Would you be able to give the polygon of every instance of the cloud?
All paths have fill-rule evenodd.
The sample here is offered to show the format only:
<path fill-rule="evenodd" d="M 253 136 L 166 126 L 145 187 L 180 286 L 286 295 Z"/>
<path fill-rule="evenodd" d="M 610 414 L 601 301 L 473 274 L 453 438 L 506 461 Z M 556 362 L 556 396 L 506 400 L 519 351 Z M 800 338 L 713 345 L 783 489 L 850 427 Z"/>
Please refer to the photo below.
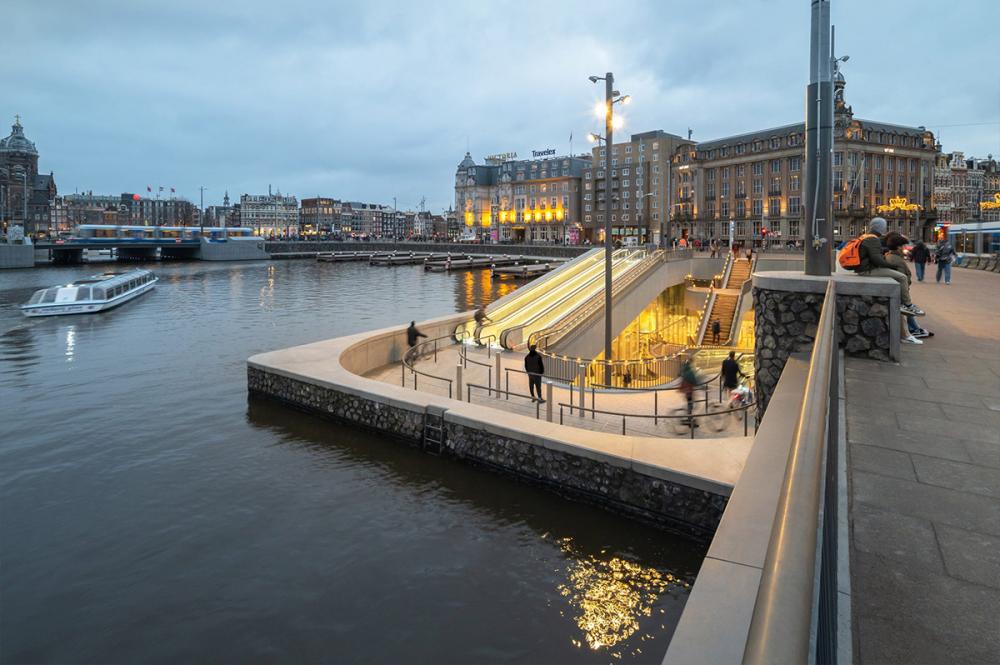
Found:
<path fill-rule="evenodd" d="M 634 103 L 625 110 L 626 131 L 665 130 L 705 140 L 800 120 L 807 74 L 808 4 L 795 0 L 720 3 L 662 2 L 366 2 L 198 2 L 187 0 L 162 3 L 15 0 L 4 8 L 11 22 L 2 49 L 27 56 L 0 71 L 0 117 L 21 113 L 28 134 L 42 151 L 41 167 L 56 172 L 59 188 L 115 193 L 163 183 L 192 198 L 201 184 L 215 203 L 223 194 L 259 193 L 272 184 L 291 194 L 386 202 L 396 195 L 401 207 L 415 206 L 424 195 L 434 210 L 452 202 L 454 170 L 468 145 L 477 159 L 490 152 L 552 147 L 564 152 L 571 131 L 582 151 L 586 132 L 600 128 L 590 109 L 604 91 L 586 76 L 614 70 L 621 90 L 633 95 Z M 1000 11 L 994 0 L 971 0 L 943 9 L 931 2 L 836 0 L 833 11 L 840 53 L 849 53 L 847 97 L 858 116 L 906 124 L 943 125 L 1000 121 L 1000 77 L 987 66 Z M 1000 154 L 1000 124 L 942 128 L 946 150 Z M 941 48 L 939 35 L 961 35 L 960 48 Z"/>

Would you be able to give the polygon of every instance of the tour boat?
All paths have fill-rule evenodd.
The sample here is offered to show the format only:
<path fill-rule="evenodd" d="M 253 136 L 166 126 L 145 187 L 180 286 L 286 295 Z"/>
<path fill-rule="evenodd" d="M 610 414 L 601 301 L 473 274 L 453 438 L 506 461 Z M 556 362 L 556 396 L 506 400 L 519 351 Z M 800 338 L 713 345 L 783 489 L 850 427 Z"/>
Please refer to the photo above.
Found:
<path fill-rule="evenodd" d="M 74 314 L 96 313 L 116 307 L 153 289 L 157 281 L 155 274 L 149 270 L 139 269 L 126 272 L 100 274 L 65 285 L 59 285 L 36 291 L 28 302 L 21 306 L 22 313 L 28 317 Z"/>

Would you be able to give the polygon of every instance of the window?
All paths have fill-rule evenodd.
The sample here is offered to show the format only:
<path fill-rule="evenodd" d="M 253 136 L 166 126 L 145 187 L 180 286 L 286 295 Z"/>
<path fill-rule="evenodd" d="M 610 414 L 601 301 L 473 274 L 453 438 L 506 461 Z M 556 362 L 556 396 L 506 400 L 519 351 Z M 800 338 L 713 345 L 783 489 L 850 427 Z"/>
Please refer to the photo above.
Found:
<path fill-rule="evenodd" d="M 893 172 L 894 168 L 894 164 L 895 160 L 893 158 L 889 157 L 887 158 L 886 159 L 886 170 L 889 172 Z"/>
<path fill-rule="evenodd" d="M 763 162 L 754 162 L 752 165 L 752 171 L 753 175 L 757 176 L 762 175 L 763 169 Z"/>
<path fill-rule="evenodd" d="M 762 185 L 762 180 L 758 178 L 755 178 L 752 185 L 754 194 L 761 194 L 763 190 Z"/>
<path fill-rule="evenodd" d="M 768 217 L 779 217 L 781 208 L 780 205 L 780 198 L 776 197 L 771 197 L 773 198 L 769 198 L 768 207 Z"/>
<path fill-rule="evenodd" d="M 788 200 L 788 215 L 796 215 L 800 214 L 801 210 L 801 201 L 800 197 L 790 197 Z"/>
<path fill-rule="evenodd" d="M 770 148 L 772 149 L 776 149 L 780 148 L 781 144 L 781 139 L 776 137 L 774 137 L 770 139 Z"/>
<path fill-rule="evenodd" d="M 723 181 L 720 186 L 720 193 L 723 198 L 728 198 L 729 192 L 730 183 L 726 181 Z"/>
<path fill-rule="evenodd" d="M 622 182 L 622 186 L 624 187 L 628 187 L 630 186 L 630 182 L 629 179 L 623 179 Z"/>
<path fill-rule="evenodd" d="M 781 163 L 779 159 L 771 160 L 771 173 L 776 174 L 781 172 Z"/>
<path fill-rule="evenodd" d="M 728 146 L 723 146 L 720 150 L 720 156 L 725 157 L 729 155 L 729 150 Z"/>
<path fill-rule="evenodd" d="M 754 217 L 758 217 L 762 215 L 762 200 L 758 199 L 754 199 L 752 202 L 752 214 Z"/>
<path fill-rule="evenodd" d="M 629 145 L 625 147 L 625 153 L 628 154 L 632 152 L 632 147 L 633 146 Z"/>
<path fill-rule="evenodd" d="M 833 167 L 841 167 L 843 164 L 843 152 L 838 151 L 833 153 Z"/>
<path fill-rule="evenodd" d="M 793 172 L 797 172 L 801 170 L 801 157 L 790 157 L 789 160 L 789 171 Z"/>
<path fill-rule="evenodd" d="M 776 194 L 780 194 L 781 190 L 781 177 L 772 177 L 770 184 L 769 193 Z"/>
<path fill-rule="evenodd" d="M 715 169 L 708 169 L 706 172 L 706 181 L 709 182 L 714 182 L 715 180 Z"/>
<path fill-rule="evenodd" d="M 618 164 L 618 159 L 616 158 L 612 158 L 612 166 L 617 166 Z"/>
<path fill-rule="evenodd" d="M 723 168 L 722 167 L 721 177 L 724 181 L 730 178 L 730 170 L 728 166 Z"/>
<path fill-rule="evenodd" d="M 723 218 L 729 218 L 729 203 L 726 199 L 720 202 L 720 216 Z"/>
<path fill-rule="evenodd" d="M 738 144 L 736 147 L 736 153 L 737 155 L 741 155 L 745 153 L 746 148 L 745 144 Z"/>

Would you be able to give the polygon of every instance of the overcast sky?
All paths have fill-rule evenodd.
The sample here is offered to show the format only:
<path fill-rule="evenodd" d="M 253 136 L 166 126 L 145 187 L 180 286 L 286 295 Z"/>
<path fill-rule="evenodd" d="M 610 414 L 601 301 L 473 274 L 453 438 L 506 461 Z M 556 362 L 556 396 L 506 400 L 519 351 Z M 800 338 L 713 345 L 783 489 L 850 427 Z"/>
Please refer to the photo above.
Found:
<path fill-rule="evenodd" d="M 660 129 L 705 140 L 802 120 L 808 64 L 809 0 L 746 0 L 619 2 L 546 1 L 512 2 L 417 0 L 393 2 L 162 0 L 0 0 L 0 137 L 17 113 L 41 153 L 40 169 L 55 172 L 60 193 L 89 190 L 114 194 L 164 185 L 197 202 L 199 184 L 207 187 L 206 204 L 221 202 L 222 194 L 263 193 L 270 185 L 301 198 L 318 195 L 391 204 L 395 195 L 400 208 L 416 208 L 423 196 L 435 212 L 452 202 L 454 170 L 468 146 L 478 162 L 489 153 L 551 148 L 584 150 L 586 133 L 600 128 L 592 109 L 604 91 L 586 77 L 613 70 L 619 90 L 634 97 L 625 111 L 625 132 Z M 1000 155 L 1000 0 L 832 0 L 839 54 L 848 54 L 846 97 L 858 117 L 932 128 L 948 151 Z"/>

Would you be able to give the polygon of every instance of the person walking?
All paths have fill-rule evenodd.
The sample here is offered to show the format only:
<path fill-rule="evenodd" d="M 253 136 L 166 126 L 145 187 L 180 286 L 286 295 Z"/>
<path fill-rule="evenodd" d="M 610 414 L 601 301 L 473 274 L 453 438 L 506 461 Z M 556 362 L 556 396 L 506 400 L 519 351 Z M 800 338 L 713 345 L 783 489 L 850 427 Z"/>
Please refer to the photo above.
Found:
<path fill-rule="evenodd" d="M 528 354 L 525 356 L 524 363 L 525 370 L 528 374 L 529 390 L 532 400 L 542 403 L 546 401 L 542 396 L 541 382 L 544 374 L 544 365 L 542 357 L 538 352 L 535 345 L 530 345 Z"/>
<path fill-rule="evenodd" d="M 724 388 L 731 391 L 736 389 L 739 385 L 739 377 L 748 378 L 746 374 L 740 369 L 739 364 L 735 359 L 735 351 L 730 351 L 727 358 L 723 361 L 721 371 Z"/>
<path fill-rule="evenodd" d="M 418 330 L 415 325 L 415 321 L 412 321 L 406 332 L 408 347 L 412 348 L 416 345 L 418 337 L 422 337 L 426 338 L 427 336 Z"/>
<path fill-rule="evenodd" d="M 713 344 L 718 345 L 721 331 L 721 325 L 719 319 L 713 319 L 711 325 L 711 329 L 713 341 Z"/>
<path fill-rule="evenodd" d="M 923 241 L 918 241 L 911 251 L 911 257 L 915 266 L 917 280 L 922 283 L 924 280 L 926 264 L 930 258 L 930 252 L 926 245 Z"/>
<path fill-rule="evenodd" d="M 944 276 L 946 285 L 950 285 L 951 277 L 951 264 L 957 254 L 952 244 L 946 239 L 939 244 L 935 253 L 935 257 L 937 265 L 936 278 L 936 282 L 940 283 L 943 275 Z"/>
<path fill-rule="evenodd" d="M 476 311 L 474 315 L 474 319 L 477 325 L 477 326 L 481 326 L 488 322 L 492 323 L 492 321 L 486 314 L 486 305 L 481 305 Z"/>
<path fill-rule="evenodd" d="M 698 376 L 689 357 L 682 363 L 680 374 L 680 380 L 679 390 L 685 395 L 687 407 L 687 417 L 682 423 L 693 428 L 699 426 L 692 416 L 693 412 L 693 407 L 694 391 L 698 383 Z"/>

